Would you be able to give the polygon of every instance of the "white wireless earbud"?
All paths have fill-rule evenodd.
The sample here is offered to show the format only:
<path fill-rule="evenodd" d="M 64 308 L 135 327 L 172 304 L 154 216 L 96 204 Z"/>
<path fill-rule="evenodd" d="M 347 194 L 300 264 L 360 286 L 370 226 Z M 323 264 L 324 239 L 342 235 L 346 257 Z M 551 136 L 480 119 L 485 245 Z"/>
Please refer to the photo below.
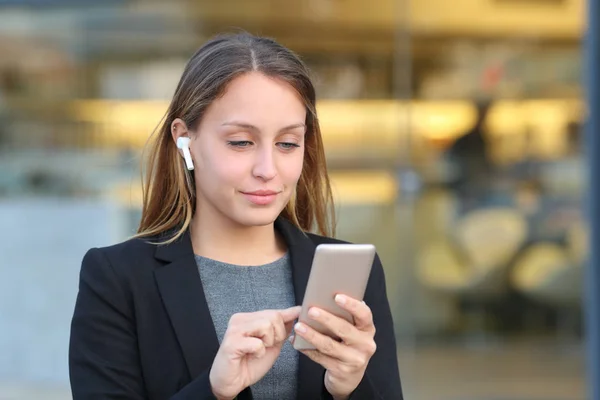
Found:
<path fill-rule="evenodd" d="M 187 168 L 189 170 L 193 170 L 194 168 L 193 162 L 191 156 L 189 146 L 190 142 L 190 138 L 188 137 L 179 137 L 176 143 L 178 148 L 182 150 Z"/>

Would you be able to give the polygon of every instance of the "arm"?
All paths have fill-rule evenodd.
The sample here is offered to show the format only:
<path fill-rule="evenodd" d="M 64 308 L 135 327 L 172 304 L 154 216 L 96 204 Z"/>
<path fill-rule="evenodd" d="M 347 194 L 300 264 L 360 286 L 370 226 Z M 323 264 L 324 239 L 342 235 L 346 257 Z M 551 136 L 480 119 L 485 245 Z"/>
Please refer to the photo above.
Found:
<path fill-rule="evenodd" d="M 392 316 L 387 297 L 384 271 L 379 256 L 376 256 L 364 300 L 371 309 L 376 330 L 375 339 L 377 349 L 370 360 L 362 381 L 350 397 L 351 400 L 360 399 L 390 399 L 399 400 L 403 399 L 397 360 L 397 351 Z"/>
<path fill-rule="evenodd" d="M 135 321 L 132 300 L 110 263 L 99 249 L 90 249 L 83 259 L 80 275 L 79 289 L 72 321 L 69 352 L 69 366 L 72 395 L 74 400 L 91 399 L 121 399 L 140 400 L 148 398 L 146 393 L 140 365 Z M 174 400 L 195 399 L 216 399 L 212 394 L 207 370 L 171 398 Z"/>

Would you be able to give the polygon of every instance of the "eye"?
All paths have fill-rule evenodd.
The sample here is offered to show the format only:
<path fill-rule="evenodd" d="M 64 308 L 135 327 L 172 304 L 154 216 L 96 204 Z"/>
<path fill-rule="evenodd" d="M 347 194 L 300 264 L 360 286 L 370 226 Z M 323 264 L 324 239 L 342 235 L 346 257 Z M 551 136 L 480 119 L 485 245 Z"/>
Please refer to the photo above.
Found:
<path fill-rule="evenodd" d="M 301 146 L 297 144 L 290 142 L 281 142 L 276 144 L 284 150 L 292 150 L 293 148 L 297 148 Z"/>
<path fill-rule="evenodd" d="M 250 141 L 229 141 L 226 143 L 230 146 L 234 147 L 243 148 L 251 146 L 253 143 Z"/>

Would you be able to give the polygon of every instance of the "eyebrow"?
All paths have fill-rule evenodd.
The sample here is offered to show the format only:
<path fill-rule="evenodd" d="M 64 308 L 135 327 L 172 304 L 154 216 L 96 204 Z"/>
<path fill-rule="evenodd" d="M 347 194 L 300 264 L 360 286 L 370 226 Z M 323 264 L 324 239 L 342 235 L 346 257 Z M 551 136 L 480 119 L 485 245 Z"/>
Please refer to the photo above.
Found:
<path fill-rule="evenodd" d="M 234 126 L 258 132 L 260 131 L 259 128 L 251 124 L 245 123 L 244 122 L 230 121 L 231 122 L 226 122 L 221 125 L 224 126 Z M 293 124 L 280 129 L 280 132 L 282 132 L 299 128 L 306 128 L 306 125 L 303 123 L 296 123 L 298 124 Z"/>

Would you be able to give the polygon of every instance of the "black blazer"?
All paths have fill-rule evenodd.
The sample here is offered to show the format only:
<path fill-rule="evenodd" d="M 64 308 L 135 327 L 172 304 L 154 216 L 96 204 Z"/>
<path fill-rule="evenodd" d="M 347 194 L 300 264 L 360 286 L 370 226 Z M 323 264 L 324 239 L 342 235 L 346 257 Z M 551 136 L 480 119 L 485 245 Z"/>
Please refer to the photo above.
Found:
<path fill-rule="evenodd" d="M 69 354 L 70 383 L 74 400 L 101 399 L 213 399 L 209 381 L 209 371 L 219 346 L 194 257 L 190 237 L 188 232 L 171 244 L 158 246 L 141 239 L 133 239 L 107 248 L 93 248 L 86 253 L 81 266 L 79 289 L 72 321 Z M 402 399 L 392 318 L 386 294 L 384 273 L 380 260 L 376 257 L 366 291 L 365 302 L 371 307 L 377 332 L 375 338 L 377 349 L 368 366 L 365 376 L 351 399 Z M 296 304 L 302 303 L 316 245 L 340 241 L 311 234 L 305 234 L 285 219 L 279 218 L 274 225 L 287 243 L 291 258 Z M 324 388 L 324 368 L 300 353 L 297 399 L 331 398 Z M 247 387 L 237 398 L 243 400 L 253 398 Z"/>

